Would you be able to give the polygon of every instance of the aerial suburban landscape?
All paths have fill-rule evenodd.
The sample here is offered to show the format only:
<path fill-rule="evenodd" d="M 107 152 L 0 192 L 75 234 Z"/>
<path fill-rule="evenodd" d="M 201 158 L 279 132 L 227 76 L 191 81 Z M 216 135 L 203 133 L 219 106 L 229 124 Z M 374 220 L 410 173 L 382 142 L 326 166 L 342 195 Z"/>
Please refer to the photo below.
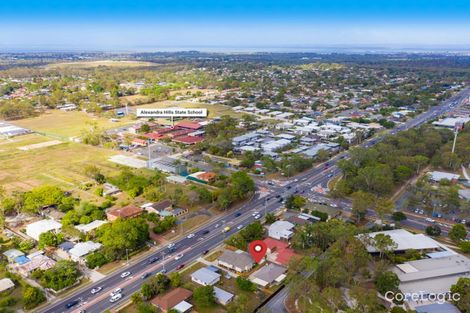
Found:
<path fill-rule="evenodd" d="M 470 313 L 470 41 L 468 20 L 453 30 L 431 26 L 452 17 L 455 24 L 470 12 L 470 4 L 446 7 L 441 21 L 427 20 L 442 10 L 429 4 L 424 12 L 416 12 L 421 26 L 406 22 L 415 7 L 400 0 L 368 7 L 369 13 L 388 8 L 382 22 L 365 27 L 348 14 L 357 7 L 338 0 L 324 6 L 305 3 L 262 6 L 242 1 L 238 4 L 193 3 L 156 5 L 144 0 L 145 5 L 83 1 L 81 6 L 68 1 L 56 6 L 26 1 L 26 5 L 0 4 L 5 16 L 0 33 L 0 313 L 167 313 L 199 312 L 204 313 Z M 384 26 L 396 17 L 410 27 L 393 33 Z M 333 12 L 343 21 L 334 28 L 319 15 Z M 313 24 L 330 39 L 307 32 Z M 234 30 L 231 23 L 241 17 L 245 24 Z M 252 21 L 262 10 L 265 14 L 252 29 Z M 172 15 L 181 25 L 168 21 Z M 318 26 L 308 19 L 318 17 Z"/>

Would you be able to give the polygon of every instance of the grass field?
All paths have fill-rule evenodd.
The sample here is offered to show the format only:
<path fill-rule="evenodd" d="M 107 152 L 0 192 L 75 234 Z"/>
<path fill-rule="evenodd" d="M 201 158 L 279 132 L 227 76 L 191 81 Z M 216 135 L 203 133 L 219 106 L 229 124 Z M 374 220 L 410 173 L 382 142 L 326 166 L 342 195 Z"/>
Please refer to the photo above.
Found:
<path fill-rule="evenodd" d="M 149 62 L 135 61 L 130 61 L 108 60 L 100 60 L 98 61 L 87 61 L 69 62 L 65 62 L 49 64 L 44 68 L 49 69 L 61 69 L 65 68 L 84 69 L 94 68 L 102 66 L 117 68 L 125 68 L 148 67 L 154 67 L 159 65 L 154 63 Z"/>
<path fill-rule="evenodd" d="M 49 138 L 36 134 L 29 135 L 15 138 L 13 141 L 0 140 L 0 184 L 6 189 L 10 191 L 21 190 L 25 191 L 41 184 L 52 184 L 61 186 L 66 189 L 74 189 L 90 179 L 83 175 L 83 169 L 86 164 L 94 164 L 101 168 L 103 172 L 111 174 L 117 171 L 117 166 L 108 161 L 108 157 L 116 153 L 113 151 L 81 144 L 70 142 L 65 142 L 62 144 L 25 151 L 19 150 L 18 147 L 41 142 L 49 141 Z"/>
<path fill-rule="evenodd" d="M 132 122 L 131 120 L 125 118 L 121 119 L 117 122 L 112 122 L 109 118 L 99 117 L 80 111 L 65 112 L 60 110 L 51 110 L 37 117 L 30 118 L 14 121 L 13 124 L 55 137 L 64 140 L 80 135 L 82 130 L 89 127 L 90 123 L 96 123 L 100 127 L 106 129 L 114 128 L 128 124 Z"/>

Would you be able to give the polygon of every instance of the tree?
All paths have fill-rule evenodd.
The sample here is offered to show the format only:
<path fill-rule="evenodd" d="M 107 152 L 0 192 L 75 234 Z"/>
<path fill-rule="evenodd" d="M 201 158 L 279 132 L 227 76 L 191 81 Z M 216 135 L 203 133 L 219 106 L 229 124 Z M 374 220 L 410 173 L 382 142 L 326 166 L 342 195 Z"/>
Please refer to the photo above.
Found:
<path fill-rule="evenodd" d="M 403 221 L 407 219 L 406 215 L 402 212 L 401 211 L 397 211 L 392 214 L 392 218 L 395 222 L 399 222 Z"/>
<path fill-rule="evenodd" d="M 171 287 L 176 288 L 176 287 L 180 287 L 182 285 L 182 281 L 181 274 L 178 272 L 173 272 L 169 274 L 168 277 L 170 279 L 170 283 Z"/>
<path fill-rule="evenodd" d="M 470 313 L 470 278 L 466 278 L 462 277 L 457 281 L 457 283 L 451 286 L 450 291 L 453 296 L 454 294 L 458 295 L 460 299 L 452 302 L 463 312 L 461 313 Z"/>
<path fill-rule="evenodd" d="M 267 224 L 271 224 L 275 222 L 276 220 L 276 218 L 274 214 L 272 213 L 268 213 L 267 215 L 266 213 L 265 219 Z"/>
<path fill-rule="evenodd" d="M 256 290 L 256 285 L 246 278 L 241 276 L 238 276 L 236 279 L 236 285 L 239 289 L 243 291 L 247 291 L 252 292 Z"/>
<path fill-rule="evenodd" d="M 52 231 L 48 231 L 48 232 L 41 233 L 39 237 L 39 248 L 42 249 L 48 246 L 52 247 L 56 247 L 64 241 L 64 236 L 60 233 L 56 233 Z"/>
<path fill-rule="evenodd" d="M 26 285 L 23 291 L 23 295 L 24 307 L 29 310 L 34 308 L 43 302 L 47 300 L 43 292 L 40 288 L 29 286 L 31 285 Z"/>
<path fill-rule="evenodd" d="M 467 234 L 467 232 L 464 225 L 462 224 L 455 224 L 449 232 L 448 234 L 451 239 L 456 243 L 458 243 L 462 240 L 466 238 Z"/>
<path fill-rule="evenodd" d="M 208 307 L 212 306 L 216 304 L 216 299 L 214 293 L 214 287 L 212 286 L 204 286 L 194 289 L 193 298 L 196 304 L 201 307 Z"/>
<path fill-rule="evenodd" d="M 303 207 L 306 203 L 306 199 L 303 197 L 299 195 L 290 195 L 286 200 L 286 208 L 290 210 L 298 210 Z"/>
<path fill-rule="evenodd" d="M 390 214 L 393 210 L 395 206 L 393 202 L 390 199 L 380 198 L 378 200 L 377 198 L 377 203 L 375 209 L 376 212 L 381 220 L 382 221 L 384 220 L 384 216 L 387 214 Z"/>
<path fill-rule="evenodd" d="M 255 189 L 255 184 L 253 180 L 246 172 L 239 171 L 237 172 L 232 173 L 230 180 L 232 188 L 232 190 L 234 194 L 236 199 L 242 199 L 246 197 L 249 193 L 254 191 Z"/>
<path fill-rule="evenodd" d="M 400 281 L 398 277 L 395 273 L 390 271 L 385 271 L 387 272 L 380 272 L 376 278 L 375 280 L 375 284 L 379 292 L 383 295 L 387 292 L 390 291 L 395 292 L 399 289 L 398 288 Z"/>
<path fill-rule="evenodd" d="M 373 194 L 366 192 L 362 191 L 358 191 L 352 194 L 353 201 L 352 202 L 352 212 L 355 217 L 359 220 L 363 219 L 365 216 L 368 210 L 370 210 L 374 208 L 376 202 L 376 198 Z"/>
<path fill-rule="evenodd" d="M 387 235 L 379 233 L 373 238 L 372 239 L 372 245 L 378 250 L 380 258 L 396 249 L 397 245 L 389 235 Z"/>
<path fill-rule="evenodd" d="M 95 252 L 86 256 L 86 264 L 88 268 L 93 269 L 101 266 L 109 262 L 109 261 L 105 255 L 99 252 Z"/>
<path fill-rule="evenodd" d="M 426 234 L 430 236 L 434 236 L 435 237 L 440 236 L 441 232 L 441 228 L 437 225 L 429 225 L 431 226 L 427 226 L 425 230 Z"/>
<path fill-rule="evenodd" d="M 466 253 L 470 253 L 470 240 L 462 240 L 461 242 L 460 240 L 459 247 L 462 251 L 462 252 Z"/>
<path fill-rule="evenodd" d="M 155 276 L 150 278 L 147 282 L 143 284 L 141 288 L 141 292 L 142 296 L 146 299 L 149 299 L 158 294 L 164 292 L 169 289 L 170 285 L 170 280 L 166 275 L 162 274 L 159 274 Z"/>
<path fill-rule="evenodd" d="M 311 213 L 311 215 L 318 217 L 323 222 L 327 221 L 329 216 L 328 215 L 327 213 L 316 210 L 312 210 Z"/>
<path fill-rule="evenodd" d="M 65 260 L 60 260 L 51 268 L 45 271 L 35 270 L 40 272 L 34 272 L 36 278 L 40 278 L 39 279 L 41 283 L 45 288 L 51 288 L 57 291 L 70 286 L 74 284 L 77 280 L 80 274 L 76 262 Z"/>

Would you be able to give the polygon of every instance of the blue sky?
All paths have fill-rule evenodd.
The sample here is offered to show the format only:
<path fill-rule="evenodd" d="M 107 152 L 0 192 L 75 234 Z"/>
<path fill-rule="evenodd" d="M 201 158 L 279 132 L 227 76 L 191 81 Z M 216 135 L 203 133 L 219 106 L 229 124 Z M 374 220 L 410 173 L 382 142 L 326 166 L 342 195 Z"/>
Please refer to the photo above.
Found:
<path fill-rule="evenodd" d="M 129 1 L 113 0 L 59 0 L 21 0 L 0 1 L 0 50 L 18 48 L 105 49 L 132 50 L 177 47 L 227 46 L 232 47 L 248 46 L 253 47 L 312 46 L 339 45 L 378 45 L 382 46 L 399 45 L 405 46 L 454 45 L 470 46 L 470 1 L 450 0 L 446 1 L 426 0 L 351 0 L 347 1 L 333 0 L 290 0 L 252 1 L 179 0 L 173 1 L 147 0 Z"/>

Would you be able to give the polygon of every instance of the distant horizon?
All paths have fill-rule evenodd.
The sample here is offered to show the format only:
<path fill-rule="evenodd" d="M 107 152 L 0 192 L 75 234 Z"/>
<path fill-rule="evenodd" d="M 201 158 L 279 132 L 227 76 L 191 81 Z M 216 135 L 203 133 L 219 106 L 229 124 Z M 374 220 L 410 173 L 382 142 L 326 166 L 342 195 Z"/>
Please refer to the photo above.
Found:
<path fill-rule="evenodd" d="M 419 54 L 420 53 L 439 54 L 448 53 L 453 54 L 466 53 L 470 53 L 470 44 L 451 44 L 443 45 L 437 44 L 423 45 L 401 44 L 390 44 L 386 45 L 374 44 L 324 44 L 310 45 L 304 44 L 292 45 L 201 45 L 197 46 L 193 45 L 164 46 L 166 45 L 154 46 L 116 47 L 91 47 L 51 46 L 47 45 L 43 46 L 13 47 L 3 47 L 0 42 L 0 53 L 108 53 L 112 54 L 155 53 L 170 53 L 187 52 L 191 51 L 203 53 L 219 53 L 223 54 L 250 53 L 316 53 L 320 54 L 329 53 L 341 53 L 350 54 L 367 53 L 376 54 L 399 53 Z"/>

